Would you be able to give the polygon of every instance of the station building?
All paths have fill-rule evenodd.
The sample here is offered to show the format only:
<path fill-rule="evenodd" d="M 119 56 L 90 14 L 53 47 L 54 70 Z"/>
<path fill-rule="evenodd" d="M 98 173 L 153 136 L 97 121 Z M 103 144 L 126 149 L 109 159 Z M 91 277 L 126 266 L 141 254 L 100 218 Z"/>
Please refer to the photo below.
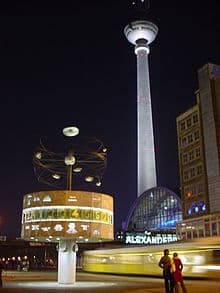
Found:
<path fill-rule="evenodd" d="M 182 220 L 182 212 L 181 199 L 177 194 L 165 187 L 155 187 L 145 191 L 143 194 L 136 199 L 131 207 L 126 220 L 123 226 L 123 230 L 116 233 L 116 240 L 120 240 L 126 244 L 145 245 L 169 243 L 177 241 L 176 232 L 176 223 Z"/>
<path fill-rule="evenodd" d="M 157 187 L 146 190 L 140 197 L 138 197 L 131 208 L 127 218 L 126 223 L 125 229 L 131 231 L 146 231 L 144 230 L 153 231 L 163 231 L 161 232 L 174 231 L 175 233 L 176 227 L 176 223 L 182 219 L 182 215 L 181 202 L 180 198 L 172 191 L 167 188 L 163 187 Z"/>

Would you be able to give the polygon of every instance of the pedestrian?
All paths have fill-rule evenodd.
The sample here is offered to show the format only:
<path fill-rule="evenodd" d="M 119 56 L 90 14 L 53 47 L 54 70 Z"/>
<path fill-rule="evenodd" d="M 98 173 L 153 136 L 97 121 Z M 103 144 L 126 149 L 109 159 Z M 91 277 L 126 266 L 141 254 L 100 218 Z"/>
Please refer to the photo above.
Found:
<path fill-rule="evenodd" d="M 0 259 L 0 287 L 3 287 L 2 280 L 2 274 L 4 267 L 2 262 Z"/>
<path fill-rule="evenodd" d="M 181 287 L 183 293 L 187 293 L 187 292 L 183 279 L 182 271 L 183 269 L 183 265 L 181 259 L 179 258 L 177 252 L 173 253 L 172 265 L 173 269 L 173 275 L 174 283 L 175 293 L 179 293 L 179 282 Z"/>
<path fill-rule="evenodd" d="M 174 283 L 173 276 L 171 272 L 171 258 L 169 256 L 169 249 L 164 249 L 164 256 L 162 257 L 161 258 L 158 264 L 161 269 L 162 267 L 163 271 L 163 275 L 165 287 L 165 292 L 168 293 L 173 293 Z"/>

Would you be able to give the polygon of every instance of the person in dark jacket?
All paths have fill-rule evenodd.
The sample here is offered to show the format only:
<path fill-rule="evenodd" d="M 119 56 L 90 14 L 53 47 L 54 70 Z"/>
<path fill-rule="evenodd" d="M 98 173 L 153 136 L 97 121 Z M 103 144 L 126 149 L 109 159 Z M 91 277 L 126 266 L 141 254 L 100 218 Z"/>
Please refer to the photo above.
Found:
<path fill-rule="evenodd" d="M 169 249 L 165 249 L 164 252 L 164 256 L 162 257 L 161 258 L 158 264 L 161 269 L 162 267 L 163 271 L 163 275 L 165 287 L 165 292 L 168 293 L 173 293 L 174 285 L 173 274 L 172 276 L 171 269 L 171 258 L 169 256 Z"/>

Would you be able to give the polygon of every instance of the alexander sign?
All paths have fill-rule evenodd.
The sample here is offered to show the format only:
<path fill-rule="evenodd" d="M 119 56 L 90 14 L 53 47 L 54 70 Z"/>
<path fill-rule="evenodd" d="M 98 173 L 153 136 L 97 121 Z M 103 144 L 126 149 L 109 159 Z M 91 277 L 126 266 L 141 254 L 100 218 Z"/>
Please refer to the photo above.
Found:
<path fill-rule="evenodd" d="M 128 244 L 138 244 L 151 245 L 155 244 L 156 245 L 160 244 L 164 244 L 177 241 L 177 238 L 175 233 L 154 233 L 147 231 L 143 231 L 145 232 L 126 232 L 125 235 L 125 243 Z"/>

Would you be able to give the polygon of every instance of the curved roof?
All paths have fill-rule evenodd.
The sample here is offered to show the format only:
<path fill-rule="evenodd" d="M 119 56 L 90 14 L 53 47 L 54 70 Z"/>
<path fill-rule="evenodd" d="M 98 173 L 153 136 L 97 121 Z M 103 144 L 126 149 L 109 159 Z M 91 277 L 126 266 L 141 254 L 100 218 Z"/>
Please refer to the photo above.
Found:
<path fill-rule="evenodd" d="M 181 201 L 178 195 L 172 191 L 165 187 L 155 187 L 146 191 L 139 197 L 135 201 L 132 206 L 130 210 L 126 221 L 126 225 L 125 230 L 145 231 L 143 230 L 159 231 L 176 230 L 176 222 L 181 221 L 182 219 L 182 212 Z"/>

